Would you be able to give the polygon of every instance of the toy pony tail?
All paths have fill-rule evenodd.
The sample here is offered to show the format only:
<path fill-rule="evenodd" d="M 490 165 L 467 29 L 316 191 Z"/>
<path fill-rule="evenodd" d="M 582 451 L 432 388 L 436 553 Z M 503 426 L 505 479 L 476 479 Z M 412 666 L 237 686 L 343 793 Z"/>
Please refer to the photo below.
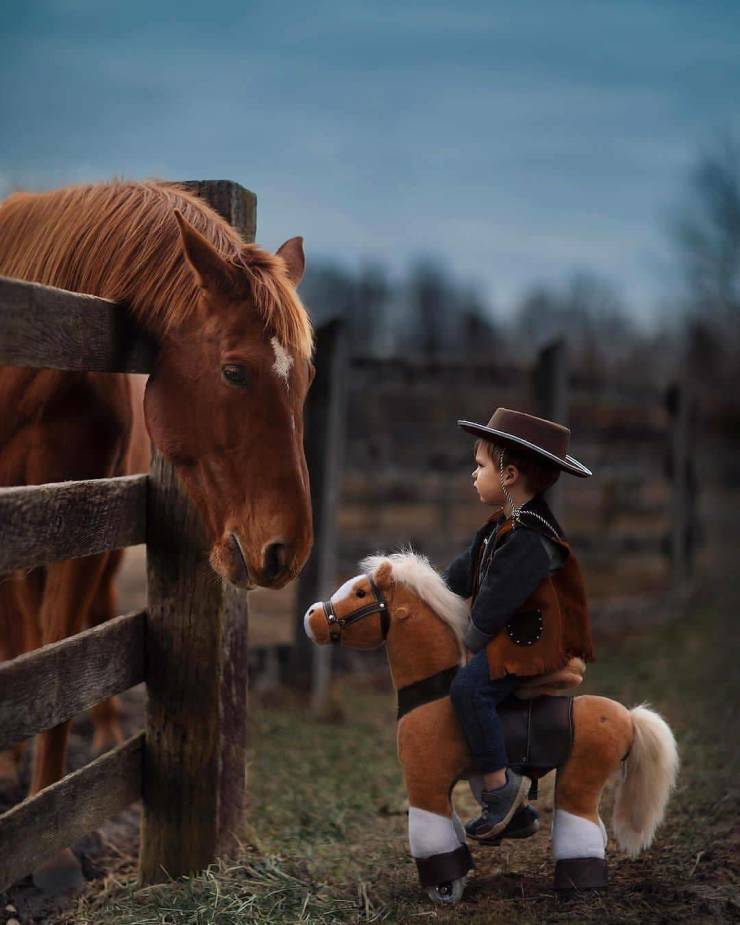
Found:
<path fill-rule="evenodd" d="M 619 847 L 630 857 L 635 857 L 652 843 L 656 829 L 662 821 L 670 794 L 675 785 L 679 764 L 679 757 L 675 738 L 669 726 L 659 714 L 643 704 L 631 710 L 634 734 L 631 748 L 624 762 L 623 775 L 617 785 L 612 820 L 612 825 Z"/>

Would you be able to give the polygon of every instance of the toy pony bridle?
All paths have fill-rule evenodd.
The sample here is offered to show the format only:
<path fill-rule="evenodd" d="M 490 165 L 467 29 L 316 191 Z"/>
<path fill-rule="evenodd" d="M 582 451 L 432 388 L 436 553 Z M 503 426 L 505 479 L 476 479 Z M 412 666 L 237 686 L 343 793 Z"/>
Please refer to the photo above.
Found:
<path fill-rule="evenodd" d="M 383 641 L 387 638 L 390 625 L 390 615 L 387 603 L 382 592 L 377 586 L 372 577 L 367 575 L 375 599 L 346 617 L 338 618 L 331 600 L 321 602 L 328 624 L 330 641 L 335 644 L 340 643 L 342 629 L 359 620 L 374 613 L 379 613 L 381 630 Z"/>

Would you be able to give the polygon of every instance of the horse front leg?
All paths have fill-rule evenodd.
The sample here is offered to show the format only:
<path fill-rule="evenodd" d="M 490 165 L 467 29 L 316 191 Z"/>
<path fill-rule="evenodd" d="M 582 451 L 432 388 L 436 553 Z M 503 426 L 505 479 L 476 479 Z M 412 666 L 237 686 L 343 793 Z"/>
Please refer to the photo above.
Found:
<path fill-rule="evenodd" d="M 106 559 L 106 554 L 54 563 L 47 567 L 46 583 L 40 612 L 41 638 L 42 645 L 60 641 L 78 632 L 85 623 L 90 606 L 95 594 Z M 68 721 L 42 733 L 36 738 L 30 792 L 33 795 L 61 778 L 64 774 L 69 725 Z"/>
<path fill-rule="evenodd" d="M 40 645 L 40 637 L 38 620 L 44 585 L 43 569 L 37 568 L 26 574 L 18 573 L 0 579 L 0 660 L 11 660 Z M 13 800 L 20 797 L 18 770 L 28 742 L 23 741 L 0 753 L 0 791 L 5 798 Z"/>
<path fill-rule="evenodd" d="M 106 560 L 106 554 L 51 564 L 47 569 L 45 590 L 40 612 L 41 638 L 42 645 L 57 642 L 79 631 L 84 624 Z M 70 722 L 66 721 L 36 737 L 32 770 L 30 794 L 35 794 L 61 778 L 64 774 Z M 55 895 L 64 892 L 77 892 L 84 886 L 85 880 L 79 861 L 70 848 L 65 848 L 47 862 L 36 869 L 33 874 L 34 884 L 48 894 Z"/>
<path fill-rule="evenodd" d="M 113 747 L 122 743 L 124 739 L 120 724 L 120 705 L 117 697 L 113 696 L 91 707 L 90 713 L 94 728 L 94 736 L 92 746 L 93 754 L 97 756 Z M 90 607 L 87 623 L 91 628 L 113 618 L 116 614 L 116 601 L 115 576 L 123 557 L 123 550 L 109 552 L 104 569 Z"/>

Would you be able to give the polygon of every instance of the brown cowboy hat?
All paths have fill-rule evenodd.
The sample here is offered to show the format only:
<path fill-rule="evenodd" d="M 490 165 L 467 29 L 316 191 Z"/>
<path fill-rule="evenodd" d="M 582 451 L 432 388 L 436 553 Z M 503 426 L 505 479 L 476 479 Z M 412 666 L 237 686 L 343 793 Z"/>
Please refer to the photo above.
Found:
<path fill-rule="evenodd" d="M 554 422 L 528 414 L 504 408 L 497 408 L 487 425 L 483 425 L 465 420 L 458 420 L 458 424 L 463 430 L 483 439 L 508 442 L 524 448 L 546 459 L 561 469 L 574 475 L 585 478 L 593 474 L 588 468 L 566 453 L 569 444 L 570 432 L 568 428 Z"/>

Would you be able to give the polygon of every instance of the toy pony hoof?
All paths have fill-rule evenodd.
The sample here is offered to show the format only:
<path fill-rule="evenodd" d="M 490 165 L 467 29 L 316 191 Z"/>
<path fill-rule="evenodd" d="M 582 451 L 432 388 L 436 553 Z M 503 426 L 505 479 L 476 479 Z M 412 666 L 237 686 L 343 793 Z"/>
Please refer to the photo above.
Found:
<path fill-rule="evenodd" d="M 428 896 L 436 905 L 452 905 L 458 903 L 464 891 L 467 874 L 474 866 L 472 858 L 466 845 L 461 845 L 453 851 L 424 858 L 415 858 L 421 886 L 425 888 Z"/>
<path fill-rule="evenodd" d="M 426 886 L 426 892 L 430 899 L 437 905 L 453 905 L 459 902 L 463 894 L 467 877 L 462 877 L 454 880 L 432 886 Z"/>
<path fill-rule="evenodd" d="M 607 861 L 603 858 L 593 857 L 589 858 L 581 858 L 561 859 L 555 863 L 554 888 L 562 896 L 568 896 L 578 891 L 587 891 L 606 890 L 608 884 L 607 869 Z"/>

